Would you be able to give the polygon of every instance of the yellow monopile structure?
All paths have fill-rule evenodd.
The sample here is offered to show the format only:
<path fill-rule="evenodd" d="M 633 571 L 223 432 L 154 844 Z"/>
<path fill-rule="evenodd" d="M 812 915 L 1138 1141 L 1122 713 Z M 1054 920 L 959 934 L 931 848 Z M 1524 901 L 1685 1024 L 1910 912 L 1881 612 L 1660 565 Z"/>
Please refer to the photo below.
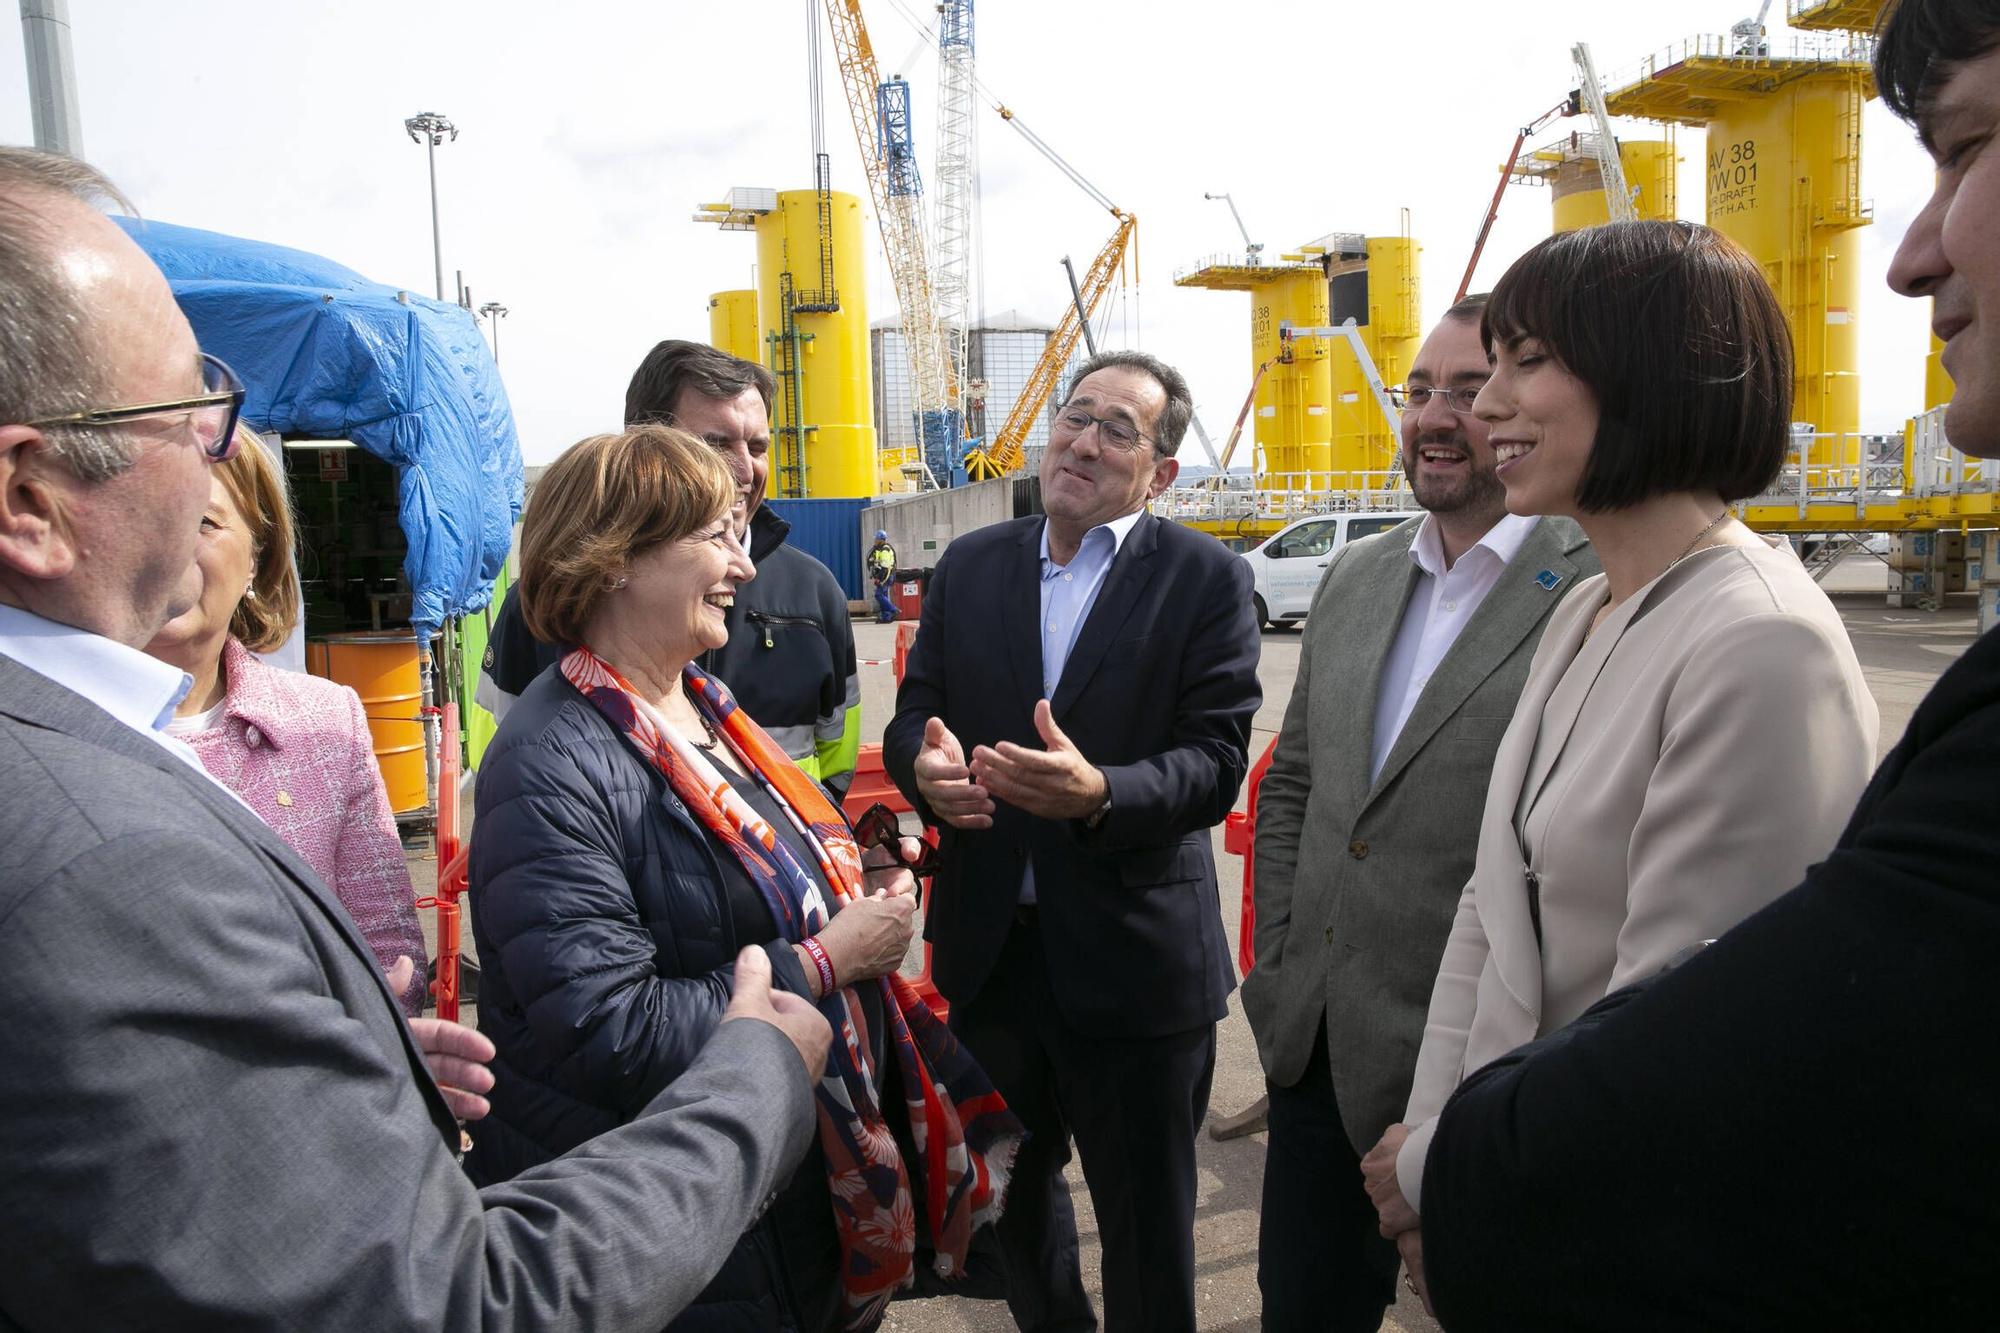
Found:
<path fill-rule="evenodd" d="M 1342 263 L 1332 262 L 1330 323 L 1337 326 L 1352 316 L 1361 326 L 1361 335 L 1383 385 L 1402 385 L 1422 339 L 1418 262 L 1421 248 L 1408 236 L 1368 237 L 1359 286 L 1343 285 Z M 1331 343 L 1334 394 L 1331 467 L 1338 473 L 1369 476 L 1365 486 L 1380 489 L 1386 475 L 1398 466 L 1400 441 L 1383 416 L 1359 361 L 1345 344 Z M 1366 303 L 1362 309 L 1350 308 L 1350 296 Z"/>
<path fill-rule="evenodd" d="M 1524 156 L 1513 173 L 1513 180 L 1547 183 L 1551 191 L 1553 232 L 1562 233 L 1607 223 L 1610 217 L 1599 164 L 1591 146 L 1592 132 L 1571 133 Z M 1677 216 L 1677 150 L 1673 140 L 1622 140 L 1618 145 L 1621 166 L 1633 194 L 1634 209 L 1640 219 L 1670 220 Z"/>
<path fill-rule="evenodd" d="M 761 362 L 763 358 L 763 338 L 758 316 L 758 292 L 754 289 L 739 289 L 714 293 L 709 300 L 711 344 L 719 349 L 746 360 Z"/>
<path fill-rule="evenodd" d="M 1742 245 L 1763 265 L 1788 319 L 1794 342 L 1795 382 L 1794 421 L 1811 424 L 1818 437 L 1806 460 L 1816 485 L 1831 485 L 1860 461 L 1857 314 L 1860 257 L 1857 230 L 1872 219 L 1860 195 L 1861 107 L 1873 91 L 1867 63 L 1856 53 L 1832 46 L 1795 55 L 1772 55 L 1764 42 L 1745 48 L 1734 39 L 1695 38 L 1645 63 L 1636 78 L 1606 94 L 1609 113 L 1707 127 L 1707 222 Z"/>
<path fill-rule="evenodd" d="M 1216 257 L 1174 277 L 1177 286 L 1249 293 L 1254 436 L 1258 449 L 1258 488 L 1276 492 L 1336 493 L 1382 487 L 1384 474 L 1395 467 L 1397 445 L 1350 346 L 1323 331 L 1352 317 L 1386 384 L 1400 383 L 1420 338 L 1415 244 L 1407 237 L 1370 238 L 1338 233 L 1269 262 L 1258 255 Z M 1294 338 L 1291 329 L 1319 331 Z"/>
<path fill-rule="evenodd" d="M 1174 279 L 1177 286 L 1250 293 L 1250 348 L 1254 388 L 1254 438 L 1258 448 L 1258 486 L 1271 490 L 1302 491 L 1326 488 L 1331 467 L 1331 350 L 1324 339 L 1290 341 L 1280 333 L 1285 326 L 1320 327 L 1328 322 L 1328 286 L 1324 262 L 1316 255 L 1301 252 L 1267 263 L 1258 256 L 1229 256 L 1210 260 Z"/>
<path fill-rule="evenodd" d="M 768 493 L 780 497 L 840 498 L 873 496 L 878 485 L 860 200 L 849 193 L 806 191 L 732 190 L 726 203 L 702 206 L 696 217 L 731 230 L 753 230 L 757 241 L 756 327 L 762 331 L 761 360 L 779 379 L 772 419 L 773 454 Z M 729 338 L 741 338 L 741 320 L 733 320 Z M 719 332 L 712 300 L 711 332 Z"/>

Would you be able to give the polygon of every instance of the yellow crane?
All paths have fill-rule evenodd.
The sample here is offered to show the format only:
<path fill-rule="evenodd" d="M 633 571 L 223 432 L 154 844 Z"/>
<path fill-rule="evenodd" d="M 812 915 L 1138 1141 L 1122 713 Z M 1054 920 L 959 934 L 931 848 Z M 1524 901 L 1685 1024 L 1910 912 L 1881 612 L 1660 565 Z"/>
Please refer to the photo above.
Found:
<path fill-rule="evenodd" d="M 968 478 L 976 481 L 1001 476 L 1020 468 L 1024 460 L 1022 445 L 1034 421 L 1045 407 L 1083 331 L 1085 321 L 1093 315 L 1112 286 L 1136 235 L 1137 218 L 1113 207 L 1119 225 L 1079 282 L 1077 301 L 1065 311 L 1028 378 L 1011 414 L 990 445 L 968 453 L 965 462 Z"/>

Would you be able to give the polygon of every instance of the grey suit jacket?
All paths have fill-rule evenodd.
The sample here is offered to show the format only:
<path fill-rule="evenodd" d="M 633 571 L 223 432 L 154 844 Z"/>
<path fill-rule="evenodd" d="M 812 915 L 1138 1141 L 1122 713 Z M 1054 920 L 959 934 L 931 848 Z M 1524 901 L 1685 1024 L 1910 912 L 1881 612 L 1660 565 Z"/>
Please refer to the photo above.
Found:
<path fill-rule="evenodd" d="M 1345 547 L 1331 565 L 1312 603 L 1293 693 L 1259 797 L 1255 846 L 1256 963 L 1241 992 L 1268 1078 L 1288 1087 L 1302 1075 L 1324 1015 L 1332 1077 L 1343 1124 L 1357 1151 L 1365 1153 L 1405 1109 L 1434 979 L 1460 894 L 1473 866 L 1489 771 L 1550 614 L 1568 590 L 1599 567 L 1580 530 L 1569 520 L 1543 518 L 1533 530 L 1431 677 L 1372 785 L 1368 777 L 1380 677 L 1420 571 L 1408 555 L 1421 519 Z"/>
<path fill-rule="evenodd" d="M 636 1121 L 506 1185 L 475 1192 L 452 1157 L 458 1133 L 366 945 L 336 899 L 261 821 L 197 771 L 71 692 L 0 656 L 0 1255 L 0 1327 L 278 1329 L 529 1327 L 656 1330 L 695 1296 L 806 1149 L 813 1119 L 804 1068 L 784 1035 L 765 1023 L 727 1023 L 695 1066 Z"/>

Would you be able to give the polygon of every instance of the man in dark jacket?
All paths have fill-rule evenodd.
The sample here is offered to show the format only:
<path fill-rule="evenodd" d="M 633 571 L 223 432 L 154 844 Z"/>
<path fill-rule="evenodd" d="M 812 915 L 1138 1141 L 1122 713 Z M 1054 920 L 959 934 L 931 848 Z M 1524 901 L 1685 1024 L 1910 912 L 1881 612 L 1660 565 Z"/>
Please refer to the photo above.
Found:
<path fill-rule="evenodd" d="M 699 343 L 671 339 L 657 344 L 637 368 L 626 393 L 625 424 L 657 422 L 678 427 L 703 439 L 723 455 L 738 483 L 736 523 L 758 573 L 741 588 L 727 616 L 729 642 L 697 660 L 697 666 L 728 683 L 740 706 L 812 776 L 840 796 L 852 777 L 860 740 L 859 690 L 851 624 L 844 592 L 824 564 L 785 542 L 790 525 L 763 506 L 769 467 L 769 413 L 776 380 L 766 368 Z M 517 594 L 510 589 L 492 625 L 476 701 L 501 718 L 532 680 L 560 656 L 560 648 L 535 641 L 520 615 Z"/>
<path fill-rule="evenodd" d="M 1645 989 L 1613 995 L 1568 1028 L 1475 1072 L 1446 1105 L 1426 1162 L 1420 1265 L 1439 1317 L 1448 1330 L 1954 1328 L 1986 1327 L 2000 1298 L 2000 1098 L 1993 1054 L 2000 1002 L 1992 974 L 2000 940 L 2000 632 L 1988 632 L 1940 678 L 1877 773 L 1835 849 L 1799 886 Z M 2000 5 L 1993 0 L 1901 0 L 1883 19 L 1874 78 L 1886 105 L 1914 124 L 1938 163 L 1936 192 L 1910 225 L 1889 274 L 1904 295 L 1929 298 L 1956 392 L 1943 422 L 1953 444 L 1968 454 L 2000 459 L 2000 98 Z"/>
<path fill-rule="evenodd" d="M 1195 1134 L 1207 1107 L 1218 1022 L 1234 980 L 1222 928 L 1209 831 L 1226 816 L 1246 773 L 1250 724 L 1260 699 L 1249 567 L 1215 540 L 1147 513 L 1146 504 L 1172 483 L 1193 403 L 1181 374 L 1144 353 L 1104 351 L 1078 369 L 1039 473 L 1047 516 L 997 523 L 956 539 L 937 564 L 884 746 L 885 769 L 941 835 L 942 861 L 925 919 L 938 988 L 951 1003 L 951 1024 L 1028 1129 L 995 1236 L 1005 1256 L 1008 1306 L 1022 1329 L 1095 1329 L 1082 1278 L 1074 1214 L 1063 1172 L 1074 1136 L 1099 1219 L 1107 1328 L 1163 1333 L 1195 1328 Z"/>

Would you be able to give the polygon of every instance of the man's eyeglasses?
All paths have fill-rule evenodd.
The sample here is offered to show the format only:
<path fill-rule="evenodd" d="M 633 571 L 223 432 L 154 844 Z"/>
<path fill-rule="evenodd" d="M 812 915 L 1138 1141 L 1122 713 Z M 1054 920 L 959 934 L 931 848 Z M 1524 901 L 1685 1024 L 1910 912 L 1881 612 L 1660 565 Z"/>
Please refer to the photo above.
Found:
<path fill-rule="evenodd" d="M 35 427 L 105 427 L 143 419 L 183 416 L 194 442 L 210 463 L 223 463 L 235 455 L 239 443 L 236 430 L 246 388 L 230 367 L 218 358 L 202 352 L 199 357 L 203 380 L 203 393 L 184 399 L 82 411 L 25 423 Z"/>
<path fill-rule="evenodd" d="M 1152 438 L 1142 434 L 1129 423 L 1121 420 L 1096 417 L 1075 406 L 1063 406 L 1058 411 L 1050 434 L 1067 439 L 1080 436 L 1093 425 L 1098 427 L 1100 443 L 1125 452 L 1135 451 L 1141 443 L 1149 442 Z"/>
<path fill-rule="evenodd" d="M 1446 405 L 1456 413 L 1470 415 L 1482 386 L 1477 385 L 1448 388 L 1419 385 L 1407 385 L 1386 390 L 1392 402 L 1400 410 L 1421 410 L 1429 404 L 1434 396 L 1442 397 Z"/>

